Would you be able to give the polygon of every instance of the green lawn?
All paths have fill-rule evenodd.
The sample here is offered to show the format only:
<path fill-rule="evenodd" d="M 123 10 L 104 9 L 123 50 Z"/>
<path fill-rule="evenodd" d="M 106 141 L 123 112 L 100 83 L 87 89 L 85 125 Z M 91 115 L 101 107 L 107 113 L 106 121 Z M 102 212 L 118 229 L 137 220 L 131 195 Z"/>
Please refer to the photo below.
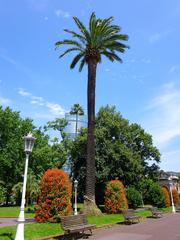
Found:
<path fill-rule="evenodd" d="M 10 207 L 0 207 L 0 217 L 18 217 L 20 212 L 20 207 L 18 206 L 12 206 Z M 25 217 L 28 218 L 34 218 L 33 208 L 35 207 L 32 206 L 30 206 L 27 208 L 25 210 Z M 28 208 L 31 210 L 28 213 Z"/>
<path fill-rule="evenodd" d="M 63 233 L 62 229 L 59 223 L 34 223 L 32 224 L 25 224 L 25 240 L 31 240 L 40 237 L 54 235 Z M 88 222 L 92 224 L 96 224 L 98 228 L 99 227 L 100 227 L 107 224 L 112 224 L 125 221 L 122 215 L 123 214 L 104 214 L 101 216 L 94 216 L 88 217 Z M 12 227 L 8 227 L 0 228 L 0 239 L 3 240 L 13 240 L 15 235 L 16 230 L 16 226 L 10 226 Z M 144 217 L 151 216 L 151 214 L 149 210 L 139 210 L 138 212 L 137 210 L 137 215 Z M 163 208 L 165 209 L 160 209 L 164 212 L 168 212 L 172 209 L 170 208 L 166 208 L 168 209 Z M 14 207 L 13 206 L 13 211 L 14 209 L 18 210 Z"/>

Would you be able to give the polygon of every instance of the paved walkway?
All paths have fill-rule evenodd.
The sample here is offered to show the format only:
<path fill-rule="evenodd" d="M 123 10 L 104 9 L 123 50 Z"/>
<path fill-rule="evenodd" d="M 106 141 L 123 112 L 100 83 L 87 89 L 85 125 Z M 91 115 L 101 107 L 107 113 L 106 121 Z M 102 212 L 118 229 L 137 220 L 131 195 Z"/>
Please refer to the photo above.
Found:
<path fill-rule="evenodd" d="M 171 213 L 169 214 L 164 214 L 162 218 L 155 219 L 149 218 L 145 220 L 140 223 L 129 225 L 124 225 L 120 224 L 109 228 L 96 230 L 93 235 L 88 238 L 90 240 L 144 240 L 180 240 L 180 213 L 176 213 L 176 214 Z"/>
<path fill-rule="evenodd" d="M 3 227 L 15 225 L 17 225 L 17 218 L 0 218 L 0 228 Z M 36 221 L 33 219 L 26 219 L 26 223 L 31 223 Z"/>
<path fill-rule="evenodd" d="M 156 219 L 148 218 L 139 223 L 130 225 L 118 224 L 108 228 L 101 228 L 94 231 L 93 235 L 88 237 L 87 239 L 92 240 L 180 240 L 180 213 L 172 214 L 174 213 L 167 213 L 169 214 L 164 214 L 162 218 Z M 15 218 L 0 218 L 0 227 L 2 227 L 12 225 L 16 225 L 17 223 L 17 219 Z M 34 220 L 30 219 L 29 221 L 30 223 Z M 85 238 L 81 238 L 79 239 L 83 239 Z"/>

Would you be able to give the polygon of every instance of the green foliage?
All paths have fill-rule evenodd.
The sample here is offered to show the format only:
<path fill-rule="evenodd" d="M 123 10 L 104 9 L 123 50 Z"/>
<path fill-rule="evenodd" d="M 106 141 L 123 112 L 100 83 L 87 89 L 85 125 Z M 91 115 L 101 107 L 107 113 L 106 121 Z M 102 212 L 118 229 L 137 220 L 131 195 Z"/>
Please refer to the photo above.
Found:
<path fill-rule="evenodd" d="M 165 207 L 165 198 L 163 193 L 162 193 L 160 185 L 156 182 L 154 182 L 150 179 L 146 179 L 142 182 L 141 186 L 141 190 L 143 195 L 143 199 L 145 204 L 152 204 L 154 206 L 161 207 Z"/>
<path fill-rule="evenodd" d="M 126 186 L 132 185 L 138 187 L 140 182 L 141 182 L 142 176 L 147 176 L 157 181 L 159 174 L 158 167 L 155 163 L 159 163 L 160 159 L 160 154 L 157 148 L 153 146 L 152 137 L 142 129 L 138 124 L 130 124 L 128 120 L 123 118 L 120 113 L 116 111 L 115 107 L 105 106 L 107 107 L 101 107 L 96 116 L 95 127 L 95 134 L 96 166 L 96 181 L 97 185 L 105 183 L 110 180 L 118 178 L 124 182 Z M 86 164 L 86 155 L 87 133 L 86 129 L 81 129 L 80 133 L 72 144 L 71 155 L 74 175 L 79 181 L 79 187 L 83 193 L 84 189 Z M 156 162 L 151 165 L 151 161 Z"/>
<path fill-rule="evenodd" d="M 37 201 L 37 199 L 39 191 L 39 181 L 34 174 L 31 169 L 30 169 L 28 173 L 27 179 L 26 194 L 26 206 L 27 208 L 28 204 L 32 204 Z M 19 182 L 13 186 L 12 191 L 12 197 L 18 206 L 19 205 L 20 205 L 22 193 L 23 182 Z"/>
<path fill-rule="evenodd" d="M 111 180 L 108 184 L 107 182 L 105 193 L 105 199 L 104 203 L 105 207 L 105 211 L 108 213 L 117 213 L 121 212 L 122 209 L 127 209 L 128 207 L 127 199 L 126 196 L 125 192 L 124 187 L 121 181 L 117 180 Z"/>
<path fill-rule="evenodd" d="M 66 119 L 64 118 L 56 118 L 55 121 L 52 121 L 48 122 L 46 126 L 45 125 L 45 130 L 49 129 L 50 128 L 54 130 L 58 130 L 60 133 L 63 140 L 65 136 L 66 136 L 64 132 L 64 130 L 68 123 Z"/>
<path fill-rule="evenodd" d="M 4 203 L 6 199 L 6 188 L 2 185 L 0 185 L 0 203 Z"/>
<path fill-rule="evenodd" d="M 128 202 L 129 207 L 135 209 L 141 205 L 142 205 L 142 203 L 141 194 L 133 187 L 129 187 L 127 188 L 126 189 L 126 195 Z"/>
<path fill-rule="evenodd" d="M 29 162 L 29 171 L 31 169 L 36 179 L 46 170 L 51 167 L 61 167 L 67 158 L 66 151 L 62 144 L 55 143 L 52 145 L 49 144 L 49 138 L 40 128 L 38 129 L 35 127 L 31 119 L 22 119 L 19 112 L 12 111 L 9 107 L 4 109 L 0 106 L 0 181 L 4 183 L 4 187 L 6 191 L 6 204 L 10 201 L 12 191 L 12 187 L 19 182 L 23 182 L 22 176 L 24 172 L 25 157 L 24 150 L 24 143 L 23 136 L 27 135 L 28 132 L 32 132 L 36 139 L 32 154 L 31 154 Z"/>
<path fill-rule="evenodd" d="M 36 207 L 36 213 L 35 217 L 36 221 L 41 222 L 51 221 L 56 222 L 60 220 L 58 215 L 67 215 L 71 213 L 72 209 L 71 203 L 72 191 L 72 187 L 69 178 L 68 174 L 63 171 L 56 168 L 52 169 L 48 169 L 44 174 L 41 180 L 40 187 L 40 192 L 39 197 L 38 204 Z"/>
<path fill-rule="evenodd" d="M 84 111 L 82 107 L 79 103 L 75 103 L 77 104 L 74 104 L 71 108 L 70 114 L 80 115 L 84 115 Z"/>

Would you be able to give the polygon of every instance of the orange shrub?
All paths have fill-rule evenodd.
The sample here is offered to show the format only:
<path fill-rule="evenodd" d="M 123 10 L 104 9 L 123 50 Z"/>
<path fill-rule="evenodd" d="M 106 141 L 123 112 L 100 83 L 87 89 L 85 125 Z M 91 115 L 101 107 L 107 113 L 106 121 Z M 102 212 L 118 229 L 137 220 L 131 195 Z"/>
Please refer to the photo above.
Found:
<path fill-rule="evenodd" d="M 175 205 L 176 205 L 180 204 L 180 200 L 178 192 L 176 188 L 173 188 L 172 190 L 173 200 Z"/>
<path fill-rule="evenodd" d="M 170 193 L 167 187 L 163 186 L 161 189 L 163 194 L 164 194 L 165 201 L 165 205 L 166 207 L 170 207 L 171 206 Z"/>
<path fill-rule="evenodd" d="M 107 182 L 105 193 L 105 208 L 106 212 L 111 213 L 116 213 L 121 212 L 122 209 L 126 209 L 128 208 L 128 204 L 127 199 L 125 193 L 124 187 L 121 181 L 117 180 L 113 180 L 108 183 Z"/>
<path fill-rule="evenodd" d="M 38 204 L 35 208 L 36 212 L 35 213 L 35 217 L 36 221 L 41 222 L 51 221 L 55 222 L 55 221 L 59 220 L 59 215 L 67 215 L 71 213 L 72 209 L 71 199 L 72 195 L 72 186 L 67 173 L 66 173 L 62 170 L 54 168 L 55 169 L 48 169 L 44 174 L 42 177 L 40 184 L 40 193 L 39 197 Z"/>

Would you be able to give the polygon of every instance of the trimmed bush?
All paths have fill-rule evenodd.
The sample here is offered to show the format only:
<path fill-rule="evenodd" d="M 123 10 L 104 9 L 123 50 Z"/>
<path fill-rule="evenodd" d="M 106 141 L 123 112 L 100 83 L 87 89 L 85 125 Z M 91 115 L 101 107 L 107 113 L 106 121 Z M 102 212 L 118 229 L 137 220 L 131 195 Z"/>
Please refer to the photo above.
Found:
<path fill-rule="evenodd" d="M 124 187 L 121 181 L 117 180 L 113 180 L 108 183 L 107 182 L 105 193 L 105 203 L 104 201 L 105 207 L 105 211 L 108 213 L 118 213 L 122 211 L 120 210 L 126 209 L 128 208 L 128 204 L 125 192 Z"/>
<path fill-rule="evenodd" d="M 44 174 L 41 180 L 40 185 L 40 193 L 39 197 L 38 204 L 35 208 L 35 217 L 36 221 L 41 222 L 47 222 L 45 221 L 55 222 L 59 221 L 59 215 L 67 215 L 71 213 L 72 211 L 71 196 L 72 198 L 72 186 L 70 182 L 68 174 L 66 173 L 62 170 L 57 169 L 53 168 L 55 169 L 48 169 Z"/>
<path fill-rule="evenodd" d="M 150 179 L 146 179 L 142 182 L 141 186 L 141 190 L 143 194 L 143 199 L 145 204 L 150 204 L 154 206 L 161 207 L 165 207 L 165 200 L 164 195 L 161 190 L 161 188 L 158 183 L 153 181 Z"/>
<path fill-rule="evenodd" d="M 161 189 L 162 192 L 164 196 L 165 201 L 164 199 L 165 202 L 165 206 L 167 207 L 170 207 L 171 205 L 170 195 L 169 191 L 167 187 L 163 186 Z"/>
<path fill-rule="evenodd" d="M 176 188 L 173 188 L 172 190 L 173 200 L 175 205 L 179 205 L 180 204 L 180 200 L 178 192 Z"/>
<path fill-rule="evenodd" d="M 141 194 L 133 187 L 130 187 L 126 188 L 126 196 L 128 200 L 128 204 L 130 208 L 136 209 L 138 206 L 142 205 L 142 203 Z"/>

